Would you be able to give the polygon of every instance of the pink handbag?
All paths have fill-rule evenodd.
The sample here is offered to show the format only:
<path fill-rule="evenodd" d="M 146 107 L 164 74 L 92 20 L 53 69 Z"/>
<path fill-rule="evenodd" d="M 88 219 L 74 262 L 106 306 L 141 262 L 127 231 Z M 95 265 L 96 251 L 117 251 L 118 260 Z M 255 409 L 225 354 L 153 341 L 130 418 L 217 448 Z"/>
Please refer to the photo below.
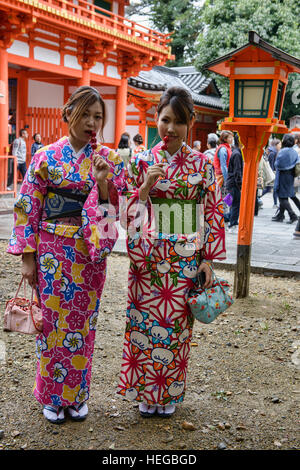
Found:
<path fill-rule="evenodd" d="M 4 331 L 10 331 L 33 335 L 40 334 L 43 329 L 43 324 L 42 311 L 37 302 L 33 298 L 33 293 L 34 289 L 32 287 L 31 300 L 26 299 L 25 286 L 25 280 L 23 276 L 22 278 L 14 298 L 7 301 L 4 317 L 3 327 Z M 18 297 L 19 291 L 23 281 L 24 281 L 24 297 Z"/>

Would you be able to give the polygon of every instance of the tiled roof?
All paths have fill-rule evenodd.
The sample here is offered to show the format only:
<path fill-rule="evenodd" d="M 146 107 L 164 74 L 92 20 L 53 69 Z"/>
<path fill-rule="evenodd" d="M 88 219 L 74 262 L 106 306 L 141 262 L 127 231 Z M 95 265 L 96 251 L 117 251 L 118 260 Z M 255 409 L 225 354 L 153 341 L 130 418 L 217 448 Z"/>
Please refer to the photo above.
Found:
<path fill-rule="evenodd" d="M 205 77 L 201 72 L 198 72 L 193 66 L 185 67 L 178 67 L 170 68 L 162 66 L 157 66 L 152 69 L 153 70 L 140 72 L 138 76 L 129 78 L 128 83 L 130 86 L 148 91 L 157 92 L 161 92 L 172 86 L 180 86 L 188 89 L 192 96 L 193 100 L 196 105 L 206 106 L 212 108 L 223 109 L 224 107 L 221 99 L 221 95 L 213 79 Z M 213 94 L 206 94 L 205 91 L 211 83 L 215 93 Z"/>

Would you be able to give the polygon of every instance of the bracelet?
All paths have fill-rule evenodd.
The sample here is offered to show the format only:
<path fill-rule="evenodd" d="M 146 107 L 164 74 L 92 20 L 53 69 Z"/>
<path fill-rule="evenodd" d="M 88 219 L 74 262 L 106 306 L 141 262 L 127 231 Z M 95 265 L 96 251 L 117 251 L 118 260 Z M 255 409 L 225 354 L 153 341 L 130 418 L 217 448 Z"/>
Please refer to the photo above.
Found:
<path fill-rule="evenodd" d="M 202 260 L 201 263 L 204 263 L 210 266 L 211 268 L 213 266 L 213 262 L 210 260 Z"/>

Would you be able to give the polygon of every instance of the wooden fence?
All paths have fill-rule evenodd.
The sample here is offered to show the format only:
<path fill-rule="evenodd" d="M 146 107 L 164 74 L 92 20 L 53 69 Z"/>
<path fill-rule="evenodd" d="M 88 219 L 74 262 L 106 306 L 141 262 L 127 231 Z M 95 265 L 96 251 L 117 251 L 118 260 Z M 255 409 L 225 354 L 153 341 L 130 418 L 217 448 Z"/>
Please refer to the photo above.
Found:
<path fill-rule="evenodd" d="M 47 145 L 56 141 L 63 136 L 67 134 L 67 125 L 62 121 L 61 108 L 40 108 L 34 107 L 28 109 L 26 113 L 27 120 L 29 127 L 29 136 L 30 148 L 32 143 L 31 138 L 35 133 L 39 133 L 41 136 L 43 145 Z"/>

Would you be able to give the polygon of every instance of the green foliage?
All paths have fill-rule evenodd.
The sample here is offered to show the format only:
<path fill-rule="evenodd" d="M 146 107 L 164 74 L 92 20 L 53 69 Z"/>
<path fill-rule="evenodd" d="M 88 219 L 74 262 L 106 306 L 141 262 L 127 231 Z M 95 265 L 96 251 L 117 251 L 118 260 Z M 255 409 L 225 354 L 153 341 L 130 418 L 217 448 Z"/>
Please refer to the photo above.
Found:
<path fill-rule="evenodd" d="M 172 52 L 175 56 L 175 60 L 165 64 L 168 66 L 179 66 L 191 64 L 196 54 L 195 45 L 196 40 L 201 29 L 201 24 L 199 20 L 199 9 L 195 4 L 194 0 L 137 0 L 126 9 L 126 13 L 129 17 L 134 14 L 145 14 L 149 18 L 150 26 L 158 30 L 163 33 L 172 33 L 172 41 L 171 46 Z"/>
<path fill-rule="evenodd" d="M 248 42 L 248 31 L 254 30 L 269 43 L 296 57 L 300 57 L 300 27 L 299 22 L 300 0 L 206 0 L 202 2 L 194 0 L 133 0 L 125 12 L 129 17 L 134 14 L 145 14 L 149 20 L 151 27 L 165 33 L 173 33 L 171 47 L 176 59 L 165 64 L 169 66 L 195 65 L 200 71 L 204 64 L 224 55 Z M 292 98 L 295 88 L 293 88 L 295 80 L 300 80 L 299 73 L 290 75 L 281 119 L 287 120 L 292 116 L 300 112 L 299 107 Z M 229 105 L 229 92 L 228 79 L 212 74 L 215 79 L 222 93 L 225 106 Z"/>
<path fill-rule="evenodd" d="M 300 37 L 299 18 L 300 0 L 207 0 L 204 4 L 200 16 L 200 22 L 205 25 L 202 29 L 198 37 L 196 46 L 197 52 L 194 65 L 200 70 L 204 64 L 224 55 L 248 42 L 248 31 L 255 30 L 261 37 L 274 46 L 296 57 L 300 57 Z M 299 114 L 299 107 L 291 101 L 293 81 L 300 78 L 298 74 L 291 74 L 289 81 L 282 118 L 287 119 L 295 114 Z M 216 80 L 222 92 L 225 105 L 229 103 L 229 94 L 228 79 L 211 74 Z"/>

